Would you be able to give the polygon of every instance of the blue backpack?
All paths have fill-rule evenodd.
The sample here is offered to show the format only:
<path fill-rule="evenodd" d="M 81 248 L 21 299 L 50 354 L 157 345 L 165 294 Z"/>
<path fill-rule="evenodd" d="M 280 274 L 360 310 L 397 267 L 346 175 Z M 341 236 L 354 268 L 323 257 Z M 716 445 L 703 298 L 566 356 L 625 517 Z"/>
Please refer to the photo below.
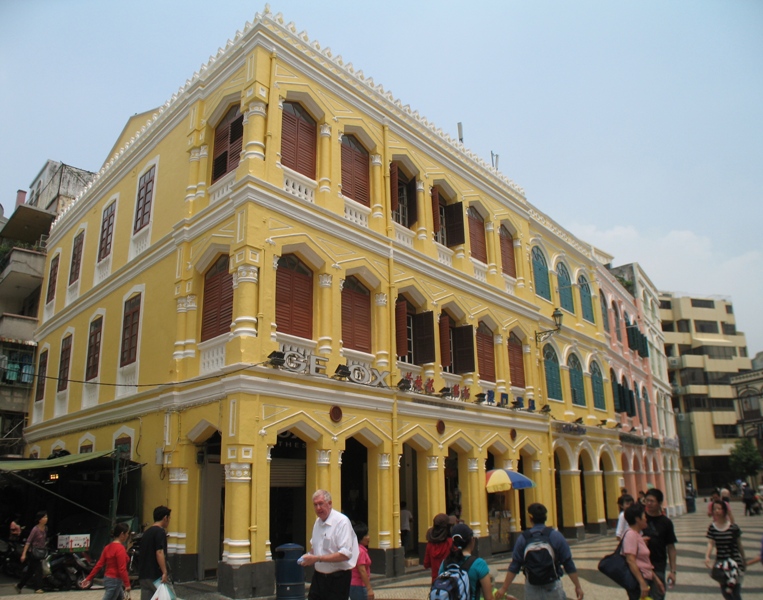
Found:
<path fill-rule="evenodd" d="M 524 573 L 527 581 L 532 585 L 547 585 L 559 579 L 554 550 L 550 542 L 550 535 L 552 528 L 546 527 L 540 531 L 526 531 L 522 533 L 526 541 L 526 545 L 524 553 Z"/>
<path fill-rule="evenodd" d="M 477 557 L 471 556 L 461 565 L 455 563 L 451 563 L 444 566 L 442 571 L 433 582 L 429 594 L 429 600 L 470 600 L 471 596 L 468 572 Z"/>

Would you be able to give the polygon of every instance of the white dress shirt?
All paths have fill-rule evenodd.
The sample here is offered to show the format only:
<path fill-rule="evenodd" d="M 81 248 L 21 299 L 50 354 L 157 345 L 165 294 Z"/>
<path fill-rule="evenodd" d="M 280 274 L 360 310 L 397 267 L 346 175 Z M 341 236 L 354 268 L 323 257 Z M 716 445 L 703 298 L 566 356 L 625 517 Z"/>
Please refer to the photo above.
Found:
<path fill-rule="evenodd" d="M 314 566 L 317 571 L 325 574 L 353 569 L 357 562 L 359 555 L 358 540 L 348 517 L 341 513 L 332 509 L 325 521 L 317 518 L 313 528 L 313 532 L 311 540 L 312 554 L 319 556 L 324 556 L 337 552 L 350 557 L 348 560 L 339 562 L 317 562 Z"/>

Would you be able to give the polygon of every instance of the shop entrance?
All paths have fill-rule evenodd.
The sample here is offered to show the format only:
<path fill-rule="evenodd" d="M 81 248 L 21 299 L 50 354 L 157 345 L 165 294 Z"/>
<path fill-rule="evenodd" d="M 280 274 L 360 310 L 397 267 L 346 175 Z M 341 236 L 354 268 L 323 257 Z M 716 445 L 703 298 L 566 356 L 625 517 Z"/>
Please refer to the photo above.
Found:
<path fill-rule="evenodd" d="M 222 558 L 224 533 L 225 482 L 224 467 L 220 464 L 221 446 L 221 436 L 216 430 L 211 437 L 201 446 L 197 454 L 197 460 L 201 465 L 200 486 L 198 572 L 200 579 L 216 578 L 218 563 Z"/>
<path fill-rule="evenodd" d="M 307 503 L 306 476 L 306 461 L 307 443 L 290 431 L 286 431 L 278 434 L 277 442 L 271 452 L 270 479 L 270 511 L 269 524 L 271 552 L 284 543 L 295 543 L 305 546 L 309 541 L 306 525 Z"/>

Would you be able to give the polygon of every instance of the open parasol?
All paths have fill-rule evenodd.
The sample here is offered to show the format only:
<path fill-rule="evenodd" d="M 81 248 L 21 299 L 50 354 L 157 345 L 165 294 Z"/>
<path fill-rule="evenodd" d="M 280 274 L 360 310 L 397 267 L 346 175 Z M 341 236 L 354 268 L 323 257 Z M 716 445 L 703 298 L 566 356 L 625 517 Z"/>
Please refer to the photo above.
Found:
<path fill-rule="evenodd" d="M 525 489 L 535 487 L 535 483 L 529 478 L 518 472 L 506 469 L 495 469 L 486 472 L 486 489 L 488 493 L 492 493 L 514 489 Z"/>

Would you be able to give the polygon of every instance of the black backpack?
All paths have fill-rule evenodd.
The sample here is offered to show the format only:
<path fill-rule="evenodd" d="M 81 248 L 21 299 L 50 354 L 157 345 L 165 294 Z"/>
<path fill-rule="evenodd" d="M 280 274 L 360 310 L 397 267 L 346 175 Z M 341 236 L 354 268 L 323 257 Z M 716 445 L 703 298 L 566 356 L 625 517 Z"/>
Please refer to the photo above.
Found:
<path fill-rule="evenodd" d="M 550 534 L 553 528 L 546 527 L 541 531 L 524 531 L 522 534 L 526 542 L 524 554 L 524 565 L 523 569 L 527 582 L 533 585 L 546 585 L 554 582 L 559 579 L 554 550 L 550 542 Z"/>

